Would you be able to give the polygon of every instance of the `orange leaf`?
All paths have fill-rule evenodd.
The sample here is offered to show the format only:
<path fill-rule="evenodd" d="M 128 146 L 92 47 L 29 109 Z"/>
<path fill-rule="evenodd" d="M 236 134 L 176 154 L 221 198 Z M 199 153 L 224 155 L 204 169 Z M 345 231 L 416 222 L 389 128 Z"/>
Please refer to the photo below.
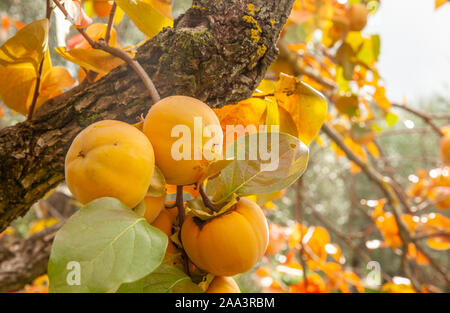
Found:
<path fill-rule="evenodd" d="M 435 10 L 436 10 L 448 2 L 448 0 L 435 0 Z"/>
<path fill-rule="evenodd" d="M 428 258 L 424 256 L 421 252 L 417 250 L 416 246 L 412 243 L 411 242 L 408 246 L 408 252 L 407 257 L 410 259 L 414 259 L 417 264 L 425 266 L 429 264 L 429 262 Z"/>
<path fill-rule="evenodd" d="M 344 277 L 348 283 L 352 284 L 360 294 L 365 292 L 365 288 L 363 283 L 361 279 L 353 272 L 345 272 L 344 275 Z"/>
<path fill-rule="evenodd" d="M 104 51 L 95 49 L 81 49 L 77 48 L 68 50 L 64 47 L 59 47 L 54 49 L 64 58 L 87 69 L 101 74 L 105 74 L 109 72 L 116 67 L 120 65 L 124 64 L 124 61 Z"/>
<path fill-rule="evenodd" d="M 68 89 L 74 85 L 76 81 L 70 74 L 67 69 L 62 67 L 56 66 L 48 70 L 42 78 L 42 82 L 40 86 L 40 90 L 36 108 L 38 107 L 49 99 L 54 97 L 62 93 L 64 89 Z"/>
<path fill-rule="evenodd" d="M 308 276 L 307 277 L 307 282 L 301 281 L 298 283 L 289 286 L 289 291 L 293 293 L 323 293 L 328 292 L 327 288 L 323 279 L 319 274 L 315 273 L 312 274 Z"/>
<path fill-rule="evenodd" d="M 106 37 L 107 24 L 101 23 L 94 23 L 85 29 L 87 34 L 92 40 L 97 41 Z M 92 48 L 88 41 L 80 34 L 76 34 L 68 40 L 67 45 L 67 49 L 73 49 L 77 48 L 82 49 L 92 49 Z M 111 29 L 109 45 L 119 48 L 120 47 L 117 42 L 117 35 L 116 31 L 114 28 Z"/>

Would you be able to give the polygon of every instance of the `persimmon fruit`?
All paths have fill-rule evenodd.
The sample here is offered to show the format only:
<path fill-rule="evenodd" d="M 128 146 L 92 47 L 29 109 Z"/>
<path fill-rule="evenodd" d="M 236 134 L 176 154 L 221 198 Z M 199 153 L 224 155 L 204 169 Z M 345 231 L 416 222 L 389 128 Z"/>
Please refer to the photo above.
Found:
<path fill-rule="evenodd" d="M 212 281 L 208 287 L 208 288 L 205 293 L 240 293 L 240 289 L 235 280 L 231 277 L 216 276 Z"/>
<path fill-rule="evenodd" d="M 261 208 L 254 202 L 246 198 L 242 198 L 233 207 L 231 210 L 219 216 L 206 221 L 203 221 L 196 217 L 189 216 L 183 223 L 181 231 L 181 238 L 184 249 L 192 262 L 201 269 L 218 276 L 231 276 L 248 271 L 258 262 L 265 253 L 268 243 L 268 227 L 266 219 Z"/>
<path fill-rule="evenodd" d="M 101 197 L 115 197 L 132 209 L 136 206 L 145 198 L 154 170 L 154 152 L 151 144 L 145 135 L 134 127 L 124 122 L 109 120 L 104 120 L 90 125 L 77 135 L 71 145 L 65 159 L 65 176 L 68 187 L 76 199 L 84 204 Z"/>
<path fill-rule="evenodd" d="M 155 220 L 150 224 L 153 226 L 161 230 L 162 231 L 169 237 L 172 235 L 172 227 L 177 216 L 177 210 L 174 208 L 170 209 L 163 209 Z M 166 251 L 166 255 L 170 254 L 174 254 L 177 253 L 177 249 L 170 239 L 169 238 L 168 244 Z"/>
<path fill-rule="evenodd" d="M 206 172 L 209 163 L 222 157 L 222 144 L 223 136 L 219 120 L 213 110 L 201 101 L 194 98 L 183 96 L 172 96 L 163 99 L 152 106 L 145 118 L 143 130 L 155 149 L 155 154 L 156 164 L 162 172 L 168 184 L 177 185 L 190 185 L 199 181 Z M 180 126 L 186 128 L 190 131 L 188 140 L 183 148 L 187 150 L 188 157 L 179 159 L 175 158 L 172 151 L 180 151 L 173 148 L 182 138 L 172 135 L 172 132 Z M 201 142 L 195 142 L 195 132 L 199 130 L 195 120 L 200 121 L 202 130 L 208 127 L 210 129 L 214 128 L 219 134 L 220 139 L 214 140 L 215 136 L 208 137 L 203 130 L 199 137 Z M 198 150 L 193 150 L 202 148 L 200 156 L 198 156 Z M 209 150 L 205 145 L 207 144 L 212 147 Z M 208 155 L 204 154 L 208 151 Z"/>
<path fill-rule="evenodd" d="M 349 29 L 352 31 L 361 31 L 366 26 L 369 12 L 365 4 L 360 3 L 356 3 L 358 4 L 351 5 L 347 12 L 347 16 L 349 20 Z"/>

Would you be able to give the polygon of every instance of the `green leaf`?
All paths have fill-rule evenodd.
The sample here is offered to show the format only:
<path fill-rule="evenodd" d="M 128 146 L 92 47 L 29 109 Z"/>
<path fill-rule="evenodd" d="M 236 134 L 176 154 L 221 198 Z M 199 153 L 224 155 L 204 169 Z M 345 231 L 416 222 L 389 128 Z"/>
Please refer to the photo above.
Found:
<path fill-rule="evenodd" d="M 214 203 L 221 203 L 228 200 L 234 194 L 241 196 L 276 192 L 289 186 L 293 183 L 303 174 L 307 167 L 309 150 L 308 147 L 295 137 L 285 133 L 255 133 L 248 135 L 239 137 L 233 144 L 234 149 L 227 149 L 227 157 L 234 159 L 232 163 L 222 171 L 220 176 L 212 181 L 220 178 L 220 181 L 207 186 L 207 192 L 212 194 L 212 190 L 216 190 L 213 199 Z M 267 161 L 262 160 L 261 155 L 267 151 Z M 267 143 L 267 150 L 257 143 Z"/>
<path fill-rule="evenodd" d="M 117 293 L 143 293 L 144 285 L 144 279 L 146 278 L 144 278 L 134 282 L 122 284 L 116 292 Z"/>
<path fill-rule="evenodd" d="M 201 293 L 202 291 L 199 286 L 192 282 L 191 278 L 185 274 L 182 270 L 176 267 L 167 265 L 162 265 L 154 271 L 151 274 L 144 278 L 144 286 L 143 291 L 146 293 Z"/>
<path fill-rule="evenodd" d="M 192 0 L 172 0 L 172 13 L 173 19 L 175 19 L 179 17 L 180 15 L 185 13 L 192 5 Z"/>
<path fill-rule="evenodd" d="M 115 198 L 101 198 L 91 202 L 74 214 L 57 233 L 52 247 L 48 269 L 51 292 L 109 292 L 117 290 L 122 284 L 136 281 L 148 275 L 160 265 L 163 259 L 168 242 L 168 238 L 163 232 L 147 223 L 145 219 L 134 212 Z M 75 272 L 68 264 L 79 264 L 80 272 Z M 76 279 L 77 275 L 80 279 Z"/>
<path fill-rule="evenodd" d="M 151 4 L 141 0 L 116 0 L 117 5 L 122 9 L 135 24 L 138 28 L 141 31 L 148 36 L 152 37 L 159 33 L 164 27 L 173 27 L 173 21 L 168 18 L 153 6 Z"/>

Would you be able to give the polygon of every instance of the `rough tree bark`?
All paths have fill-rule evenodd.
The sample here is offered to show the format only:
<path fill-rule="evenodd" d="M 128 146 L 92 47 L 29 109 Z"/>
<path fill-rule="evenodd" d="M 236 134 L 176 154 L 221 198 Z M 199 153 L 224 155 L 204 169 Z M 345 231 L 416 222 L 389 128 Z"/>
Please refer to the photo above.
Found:
<path fill-rule="evenodd" d="M 192 7 L 182 16 L 177 19 L 173 28 L 167 28 L 139 48 L 136 57 L 153 80 L 162 97 L 177 94 L 192 96 L 202 100 L 212 107 L 218 107 L 231 103 L 235 103 L 250 96 L 263 77 L 268 67 L 279 54 L 275 44 L 292 8 L 294 0 L 230 0 L 226 1 L 204 0 L 195 0 Z M 36 111 L 33 120 L 0 130 L 0 233 L 15 218 L 24 214 L 34 202 L 41 198 L 64 179 L 64 158 L 72 140 L 83 128 L 98 120 L 113 119 L 134 123 L 139 115 L 148 111 L 152 103 L 147 91 L 135 73 L 124 64 L 94 84 L 82 90 L 75 89 L 49 101 Z"/>
<path fill-rule="evenodd" d="M 7 245 L 3 243 L 0 247 L 0 292 L 9 292 L 18 290 L 24 287 L 26 283 L 31 283 L 35 278 L 46 273 L 51 248 L 51 244 L 57 231 L 63 224 L 59 223 L 35 234 L 27 239 L 21 240 L 17 240 Z"/>

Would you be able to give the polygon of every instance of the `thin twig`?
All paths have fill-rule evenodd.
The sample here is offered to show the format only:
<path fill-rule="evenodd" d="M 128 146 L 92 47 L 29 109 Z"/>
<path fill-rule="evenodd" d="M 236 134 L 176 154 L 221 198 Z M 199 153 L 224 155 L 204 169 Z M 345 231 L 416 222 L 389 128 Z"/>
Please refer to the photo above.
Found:
<path fill-rule="evenodd" d="M 402 104 L 395 104 L 394 102 L 393 106 L 407 111 L 419 117 L 426 123 L 430 126 L 431 126 L 434 131 L 440 136 L 444 136 L 444 134 L 440 128 L 436 125 L 430 116 L 425 113 L 421 112 L 406 105 Z"/>
<path fill-rule="evenodd" d="M 413 237 L 411 237 L 415 240 L 419 240 L 428 239 L 434 237 L 445 237 L 450 238 L 450 233 L 448 232 L 437 232 L 433 233 L 420 235 L 417 235 Z"/>
<path fill-rule="evenodd" d="M 33 114 L 34 113 L 37 102 L 39 96 L 39 92 L 41 80 L 42 72 L 46 54 L 46 52 L 45 52 L 40 63 L 36 80 L 36 82 L 33 96 L 29 111 L 28 120 L 32 120 Z M 52 9 L 51 4 L 51 0 L 46 0 L 46 17 L 50 24 L 50 20 Z"/>
<path fill-rule="evenodd" d="M 116 2 L 114 0 L 114 2 L 111 9 L 108 22 L 105 38 L 105 42 L 109 45 L 110 38 L 115 15 L 117 6 Z"/>

